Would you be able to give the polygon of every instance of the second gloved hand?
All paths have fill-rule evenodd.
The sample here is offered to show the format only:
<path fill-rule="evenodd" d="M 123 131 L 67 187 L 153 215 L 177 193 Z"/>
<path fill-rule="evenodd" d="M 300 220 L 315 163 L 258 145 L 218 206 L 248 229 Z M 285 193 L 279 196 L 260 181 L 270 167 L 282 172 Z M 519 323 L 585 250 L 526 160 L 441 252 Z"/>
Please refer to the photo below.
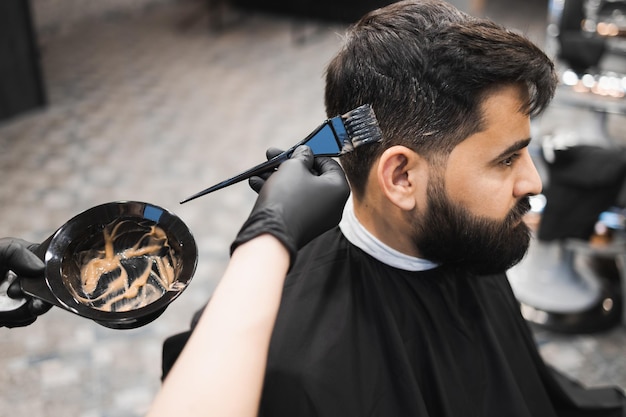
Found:
<path fill-rule="evenodd" d="M 15 275 L 29 279 L 44 279 L 44 264 L 32 251 L 37 246 L 21 239 L 11 238 L 0 238 L 0 327 L 17 327 L 26 326 L 34 322 L 38 316 L 48 311 L 51 305 L 39 299 L 27 295 L 22 292 L 19 283 L 14 280 Z"/>
<path fill-rule="evenodd" d="M 301 146 L 295 150 L 290 159 L 281 164 L 277 171 L 270 176 L 263 184 L 252 212 L 242 227 L 231 247 L 231 253 L 240 245 L 266 232 L 279 239 L 290 252 L 292 263 L 298 250 L 314 238 L 338 224 L 349 193 L 349 187 L 342 170 L 338 163 L 330 158 L 322 157 L 314 158 L 309 147 Z"/>

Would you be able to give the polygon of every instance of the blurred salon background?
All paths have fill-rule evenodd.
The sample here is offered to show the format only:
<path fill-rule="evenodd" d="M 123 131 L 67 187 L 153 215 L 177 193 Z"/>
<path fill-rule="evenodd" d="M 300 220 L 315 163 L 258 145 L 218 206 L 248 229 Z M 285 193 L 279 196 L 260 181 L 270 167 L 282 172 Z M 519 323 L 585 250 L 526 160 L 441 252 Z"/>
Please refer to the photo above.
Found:
<path fill-rule="evenodd" d="M 161 348 L 164 338 L 187 329 L 193 313 L 207 301 L 228 259 L 228 247 L 250 210 L 256 196 L 244 182 L 180 206 L 181 199 L 264 160 L 267 146 L 289 147 L 325 119 L 323 107 L 323 75 L 326 64 L 339 47 L 345 27 L 367 11 L 391 1 L 132 0 L 83 1 L 79 0 L 1 0 L 0 13 L 0 234 L 41 242 L 76 214 L 105 202 L 124 200 L 145 201 L 168 209 L 178 215 L 193 232 L 199 249 L 198 269 L 189 287 L 157 320 L 133 330 L 114 330 L 55 307 L 27 328 L 0 329 L 0 416 L 128 417 L 144 415 L 160 385 Z M 626 346 L 624 209 L 626 198 L 622 185 L 626 172 L 626 101 L 626 0 L 453 0 L 454 5 L 477 16 L 485 16 L 526 35 L 557 59 L 561 82 L 554 102 L 545 114 L 534 121 L 532 152 L 544 181 L 544 194 L 534 199 L 529 220 L 536 234 L 527 258 L 510 273 L 510 280 L 544 357 L 551 364 L 587 386 L 617 385 L 626 390 Z"/>

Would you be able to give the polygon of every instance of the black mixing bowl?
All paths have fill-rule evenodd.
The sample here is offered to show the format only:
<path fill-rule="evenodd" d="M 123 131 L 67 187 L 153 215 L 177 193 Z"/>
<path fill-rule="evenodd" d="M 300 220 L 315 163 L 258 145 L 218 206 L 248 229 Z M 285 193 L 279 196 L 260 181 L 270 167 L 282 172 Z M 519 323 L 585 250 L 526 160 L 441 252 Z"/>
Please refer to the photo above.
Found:
<path fill-rule="evenodd" d="M 140 327 L 156 319 L 166 308 L 187 286 L 195 271 L 197 260 L 197 247 L 190 231 L 180 218 L 165 209 L 148 203 L 128 201 L 121 201 L 103 204 L 84 211 L 67 222 L 39 247 L 37 253 L 46 263 L 45 280 L 31 279 L 20 279 L 20 284 L 24 292 L 110 328 L 123 329 Z"/>

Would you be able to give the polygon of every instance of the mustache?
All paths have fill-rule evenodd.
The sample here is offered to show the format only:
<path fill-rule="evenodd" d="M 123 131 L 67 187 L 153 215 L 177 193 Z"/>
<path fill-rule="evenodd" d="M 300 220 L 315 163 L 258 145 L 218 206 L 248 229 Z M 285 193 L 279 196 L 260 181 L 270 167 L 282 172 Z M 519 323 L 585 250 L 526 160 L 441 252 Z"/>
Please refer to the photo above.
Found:
<path fill-rule="evenodd" d="M 506 223 L 512 225 L 518 223 L 523 217 L 526 214 L 530 211 L 531 206 L 530 199 L 527 195 L 526 197 L 521 198 L 511 210 L 505 219 Z"/>

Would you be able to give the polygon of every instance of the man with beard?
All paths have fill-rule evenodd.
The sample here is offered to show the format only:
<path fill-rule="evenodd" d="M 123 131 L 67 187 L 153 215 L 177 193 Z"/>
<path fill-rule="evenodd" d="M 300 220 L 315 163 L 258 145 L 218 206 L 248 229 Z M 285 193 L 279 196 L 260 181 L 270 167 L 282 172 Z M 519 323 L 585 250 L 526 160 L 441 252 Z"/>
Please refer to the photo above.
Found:
<path fill-rule="evenodd" d="M 286 280 L 269 352 L 259 415 L 271 417 L 340 416 L 429 416 L 433 417 L 484 416 L 623 416 L 624 396 L 614 389 L 586 390 L 560 376 L 543 363 L 504 273 L 524 256 L 531 234 L 521 218 L 529 208 L 528 197 L 541 192 L 541 181 L 529 154 L 531 116 L 539 114 L 551 101 L 557 80 L 551 59 L 528 40 L 489 21 L 471 17 L 438 0 L 400 1 L 367 14 L 350 29 L 342 49 L 328 65 L 325 102 L 328 115 L 342 114 L 366 102 L 372 105 L 383 133 L 383 142 L 360 147 L 340 159 L 352 191 L 339 226 L 320 236 L 299 251 Z"/>

